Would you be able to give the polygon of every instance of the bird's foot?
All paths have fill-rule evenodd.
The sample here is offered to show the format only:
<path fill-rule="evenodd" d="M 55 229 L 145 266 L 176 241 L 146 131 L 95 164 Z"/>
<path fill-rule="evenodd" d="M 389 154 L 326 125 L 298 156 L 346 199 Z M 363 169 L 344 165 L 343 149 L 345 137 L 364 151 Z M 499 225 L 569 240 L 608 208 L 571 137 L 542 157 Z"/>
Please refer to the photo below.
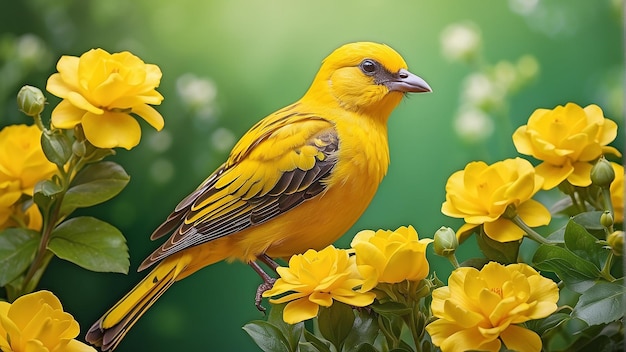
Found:
<path fill-rule="evenodd" d="M 266 312 L 266 308 L 262 306 L 262 296 L 264 292 L 270 290 L 273 286 L 273 285 L 276 280 L 277 279 L 271 278 L 267 281 L 264 281 L 263 283 L 258 286 L 255 297 L 255 305 L 258 310 L 264 313 Z"/>

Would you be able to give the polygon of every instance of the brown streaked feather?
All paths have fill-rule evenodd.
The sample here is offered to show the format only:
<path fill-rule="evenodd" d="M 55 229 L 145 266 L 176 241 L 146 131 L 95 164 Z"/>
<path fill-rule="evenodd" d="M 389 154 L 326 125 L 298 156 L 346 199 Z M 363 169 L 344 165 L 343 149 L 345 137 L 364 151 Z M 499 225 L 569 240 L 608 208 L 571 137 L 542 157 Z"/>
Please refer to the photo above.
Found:
<path fill-rule="evenodd" d="M 292 148 L 280 155 L 262 159 L 267 156 L 253 154 L 252 148 L 237 154 L 238 162 L 234 163 L 227 162 L 179 204 L 168 218 L 153 234 L 151 238 L 158 238 L 174 231 L 165 243 L 144 260 L 138 270 L 142 270 L 170 255 L 190 247 L 211 241 L 268 221 L 292 209 L 303 202 L 325 191 L 324 179 L 331 173 L 337 161 L 337 152 L 339 145 L 338 134 L 331 123 L 318 117 L 290 114 L 272 123 L 274 133 L 259 134 L 264 141 L 254 144 L 274 143 L 282 128 L 297 128 L 298 122 L 309 123 L 309 135 L 303 143 Z M 313 166 L 307 170 L 297 167 L 301 148 L 309 148 L 309 153 L 312 146 L 316 154 Z M 293 163 L 291 170 L 282 172 L 272 184 L 265 184 L 273 177 L 265 177 L 264 172 L 277 173 L 277 158 L 284 158 L 281 163 Z M 260 166 L 251 173 L 250 164 L 245 163 L 256 163 Z M 222 177 L 227 174 L 230 179 L 230 183 L 224 184 Z M 267 129 L 267 125 L 254 127 Z"/>

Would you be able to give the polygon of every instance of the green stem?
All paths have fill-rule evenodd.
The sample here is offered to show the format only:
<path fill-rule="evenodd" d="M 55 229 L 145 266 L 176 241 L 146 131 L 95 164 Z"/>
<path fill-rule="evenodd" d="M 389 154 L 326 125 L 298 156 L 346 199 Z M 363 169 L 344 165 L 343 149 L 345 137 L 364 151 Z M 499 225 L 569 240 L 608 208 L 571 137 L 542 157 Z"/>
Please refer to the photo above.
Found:
<path fill-rule="evenodd" d="M 50 238 L 51 233 L 54 228 L 60 207 L 60 201 L 55 201 L 52 211 L 47 214 L 50 216 L 44 216 L 43 225 L 43 230 L 35 258 L 30 267 L 22 283 L 20 293 L 21 295 L 29 293 L 35 288 L 52 257 L 52 253 L 47 248 Z"/>
<path fill-rule="evenodd" d="M 456 269 L 460 267 L 460 265 L 455 254 L 453 253 L 445 257 L 450 261 L 455 270 Z"/>
<path fill-rule="evenodd" d="M 511 218 L 511 221 L 525 232 L 528 238 L 537 242 L 541 244 L 554 244 L 555 242 L 550 241 L 546 239 L 531 228 L 516 214 L 515 216 Z"/>
<path fill-rule="evenodd" d="M 615 278 L 611 275 L 610 271 L 614 261 L 615 257 L 613 251 L 610 251 L 608 255 L 607 261 L 605 263 L 601 272 L 601 276 L 606 280 L 610 282 L 616 281 L 615 280 Z"/>
<path fill-rule="evenodd" d="M 36 116 L 33 116 L 34 121 L 36 126 L 44 133 L 48 131 L 46 127 L 44 126 L 42 121 L 41 114 L 37 114 Z"/>
<path fill-rule="evenodd" d="M 605 208 L 601 210 L 608 210 L 611 214 L 612 218 L 613 217 L 615 216 L 614 209 L 611 198 L 610 188 L 608 187 L 602 187 L 602 194 L 604 201 Z"/>
<path fill-rule="evenodd" d="M 412 307 L 412 309 L 411 313 L 405 316 L 405 322 L 408 326 L 416 349 L 416 352 L 420 352 L 422 351 L 421 347 L 420 340 L 421 333 L 418 333 L 418 329 L 416 321 L 417 318 L 415 312 L 415 307 Z"/>
<path fill-rule="evenodd" d="M 58 224 L 60 220 L 60 212 L 62 201 L 71 181 L 71 176 L 81 162 L 76 160 L 73 154 L 68 163 L 69 166 L 67 172 L 63 167 L 58 166 L 59 183 L 63 190 L 53 201 L 52 204 L 43 215 L 42 233 L 35 257 L 20 286 L 19 295 L 27 294 L 33 291 L 39 282 L 44 272 L 53 256 L 53 253 L 48 250 L 48 245 L 53 230 Z"/>
<path fill-rule="evenodd" d="M 585 212 L 584 201 L 582 205 L 578 200 L 575 192 L 573 192 L 568 194 L 570 197 L 574 206 L 578 209 L 579 213 Z"/>

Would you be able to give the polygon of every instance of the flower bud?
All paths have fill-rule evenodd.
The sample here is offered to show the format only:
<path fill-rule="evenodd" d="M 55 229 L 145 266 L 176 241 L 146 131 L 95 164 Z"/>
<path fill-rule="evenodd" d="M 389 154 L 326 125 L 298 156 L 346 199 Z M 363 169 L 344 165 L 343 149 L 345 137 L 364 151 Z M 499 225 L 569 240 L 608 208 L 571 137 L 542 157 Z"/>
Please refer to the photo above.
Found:
<path fill-rule="evenodd" d="M 603 227 L 608 228 L 609 228 L 614 225 L 614 220 L 612 215 L 610 211 L 605 211 L 601 216 L 600 218 L 600 222 Z"/>
<path fill-rule="evenodd" d="M 69 159 L 72 153 L 72 146 L 69 138 L 63 133 L 57 130 L 56 132 L 44 132 L 41 136 L 41 143 L 42 149 L 47 159 L 51 162 L 59 166 L 63 166 Z"/>
<path fill-rule="evenodd" d="M 590 176 L 593 184 L 600 187 L 609 187 L 615 178 L 615 172 L 609 162 L 603 157 L 601 157 L 592 168 Z"/>
<path fill-rule="evenodd" d="M 455 252 L 459 245 L 458 240 L 455 233 L 451 228 L 447 227 L 442 227 L 438 230 L 437 230 L 434 236 L 434 250 L 436 254 L 440 256 L 447 257 L 451 255 Z"/>
<path fill-rule="evenodd" d="M 26 115 L 34 117 L 39 115 L 44 110 L 45 102 L 45 98 L 41 90 L 35 87 L 26 85 L 22 87 L 18 93 L 17 98 L 17 103 L 19 110 L 25 113 Z"/>
<path fill-rule="evenodd" d="M 86 154 L 87 149 L 86 148 L 85 141 L 74 141 L 72 145 L 72 151 L 76 156 L 81 157 L 85 156 Z"/>
<path fill-rule="evenodd" d="M 607 241 L 613 252 L 616 256 L 622 256 L 624 248 L 624 238 L 625 234 L 624 231 L 615 231 L 607 237 Z"/>

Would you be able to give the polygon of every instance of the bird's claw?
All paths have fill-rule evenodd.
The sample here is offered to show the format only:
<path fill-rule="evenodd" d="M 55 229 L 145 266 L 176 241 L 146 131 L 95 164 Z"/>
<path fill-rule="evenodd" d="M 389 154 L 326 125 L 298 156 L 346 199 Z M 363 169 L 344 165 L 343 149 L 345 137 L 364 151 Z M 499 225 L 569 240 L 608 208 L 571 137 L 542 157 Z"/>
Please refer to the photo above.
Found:
<path fill-rule="evenodd" d="M 261 312 L 265 313 L 266 312 L 266 308 L 262 306 L 262 296 L 264 292 L 270 290 L 273 286 L 276 279 L 272 278 L 271 277 L 268 281 L 264 281 L 263 283 L 258 286 L 255 297 L 255 305 L 257 309 Z"/>

